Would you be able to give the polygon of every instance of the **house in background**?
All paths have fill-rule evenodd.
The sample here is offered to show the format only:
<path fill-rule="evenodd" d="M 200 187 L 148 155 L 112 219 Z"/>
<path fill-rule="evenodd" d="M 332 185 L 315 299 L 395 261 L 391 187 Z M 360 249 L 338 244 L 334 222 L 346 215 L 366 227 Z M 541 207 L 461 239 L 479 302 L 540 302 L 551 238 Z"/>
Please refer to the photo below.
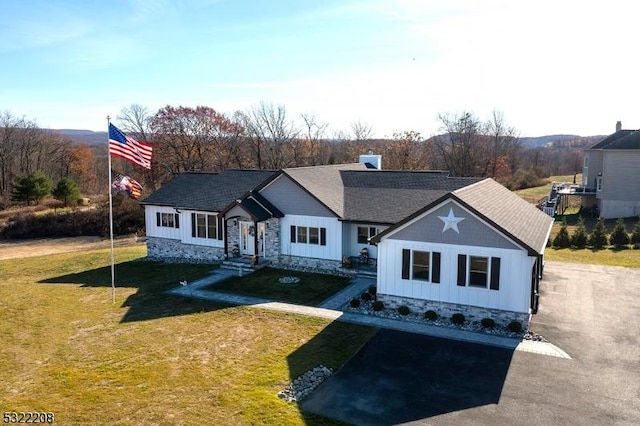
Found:
<path fill-rule="evenodd" d="M 359 163 L 291 168 L 276 171 L 254 170 L 229 170 L 219 173 L 183 173 L 144 200 L 148 257 L 161 260 L 184 259 L 195 261 L 227 261 L 235 257 L 249 256 L 279 267 L 344 272 L 343 261 L 350 258 L 377 268 L 378 294 L 389 305 L 409 304 L 418 310 L 428 306 L 442 313 L 457 310 L 471 316 L 485 314 L 501 321 L 517 319 L 524 322 L 537 306 L 538 283 L 542 272 L 543 252 L 553 220 L 491 179 L 457 178 L 440 171 L 381 171 L 381 157 L 370 154 L 361 157 Z"/>
<path fill-rule="evenodd" d="M 593 194 L 583 198 L 582 204 L 583 208 L 592 208 L 596 206 L 600 216 L 606 219 L 631 217 L 640 215 L 640 130 L 622 130 L 620 121 L 616 123 L 616 132 L 597 144 L 585 151 L 582 182 L 583 192 Z"/>

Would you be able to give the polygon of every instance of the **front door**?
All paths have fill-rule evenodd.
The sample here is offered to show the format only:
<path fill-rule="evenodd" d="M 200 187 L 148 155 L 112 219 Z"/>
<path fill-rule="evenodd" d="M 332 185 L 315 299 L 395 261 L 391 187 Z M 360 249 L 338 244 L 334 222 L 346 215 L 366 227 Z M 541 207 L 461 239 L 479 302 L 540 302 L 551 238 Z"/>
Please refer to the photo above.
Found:
<path fill-rule="evenodd" d="M 240 253 L 243 255 L 255 255 L 255 228 L 252 222 L 241 222 L 239 223 L 240 227 Z"/>

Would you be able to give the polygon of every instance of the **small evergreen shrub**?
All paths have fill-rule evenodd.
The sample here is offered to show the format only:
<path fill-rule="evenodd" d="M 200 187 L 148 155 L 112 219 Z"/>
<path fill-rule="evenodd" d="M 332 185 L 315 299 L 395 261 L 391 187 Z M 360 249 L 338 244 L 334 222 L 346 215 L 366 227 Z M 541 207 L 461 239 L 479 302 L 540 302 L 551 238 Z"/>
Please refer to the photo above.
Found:
<path fill-rule="evenodd" d="M 494 328 L 495 326 L 495 321 L 491 318 L 484 318 L 481 320 L 481 324 L 483 328 Z"/>
<path fill-rule="evenodd" d="M 372 295 L 370 293 L 366 292 L 365 292 L 361 295 L 361 299 L 365 300 L 366 301 L 370 301 L 372 299 Z"/>
<path fill-rule="evenodd" d="M 626 248 L 630 241 L 630 239 L 625 227 L 623 219 L 619 218 L 616 222 L 616 225 L 612 232 L 610 236 L 610 244 L 614 246 L 617 250 L 618 249 Z"/>
<path fill-rule="evenodd" d="M 358 308 L 360 305 L 360 300 L 357 298 L 352 298 L 350 302 L 350 306 L 353 308 Z"/>
<path fill-rule="evenodd" d="M 586 247 L 588 240 L 588 234 L 587 234 L 584 220 L 581 216 L 576 227 L 571 236 L 570 242 L 571 246 L 577 249 L 583 249 Z"/>
<path fill-rule="evenodd" d="M 368 293 L 372 295 L 372 296 L 376 296 L 377 292 L 377 288 L 376 285 L 372 285 L 368 287 Z"/>
<path fill-rule="evenodd" d="M 424 314 L 424 318 L 430 321 L 434 321 L 438 318 L 438 314 L 435 311 L 431 310 L 427 310 Z"/>
<path fill-rule="evenodd" d="M 522 324 L 519 322 L 514 320 L 509 323 L 507 327 L 509 331 L 516 333 L 518 333 L 522 331 Z"/>
<path fill-rule="evenodd" d="M 410 311 L 410 309 L 409 307 L 405 305 L 402 305 L 397 308 L 399 314 L 404 316 L 409 315 Z"/>
<path fill-rule="evenodd" d="M 630 243 L 632 244 L 634 249 L 639 249 L 640 247 L 640 217 L 639 215 L 638 221 L 633 229 L 630 239 Z"/>
<path fill-rule="evenodd" d="M 382 301 L 374 301 L 372 305 L 374 311 L 381 311 L 384 309 L 384 305 Z"/>
<path fill-rule="evenodd" d="M 567 219 L 563 218 L 561 227 L 555 237 L 553 241 L 553 247 L 561 249 L 562 248 L 566 248 L 570 247 L 571 241 L 570 243 L 570 238 L 568 233 L 566 220 Z"/>
<path fill-rule="evenodd" d="M 599 218 L 597 221 L 593 231 L 589 238 L 589 244 L 593 249 L 598 250 L 603 248 L 608 245 L 608 239 L 606 234 L 606 230 L 603 218 Z"/>
<path fill-rule="evenodd" d="M 450 321 L 454 324 L 459 325 L 463 325 L 465 321 L 465 316 L 461 313 L 455 313 L 450 317 Z"/>

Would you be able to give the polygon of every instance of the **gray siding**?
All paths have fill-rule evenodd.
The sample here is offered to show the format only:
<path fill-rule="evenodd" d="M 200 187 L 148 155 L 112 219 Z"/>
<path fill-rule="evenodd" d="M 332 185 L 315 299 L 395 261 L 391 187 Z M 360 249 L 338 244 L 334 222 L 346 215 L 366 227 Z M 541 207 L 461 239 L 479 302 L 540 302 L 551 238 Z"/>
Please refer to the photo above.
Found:
<path fill-rule="evenodd" d="M 388 237 L 389 239 L 449 244 L 512 249 L 521 249 L 499 233 L 453 202 L 447 202 L 435 210 L 393 234 Z M 443 232 L 444 223 L 438 216 L 447 216 L 451 207 L 455 216 L 465 218 L 458 224 L 459 234 L 452 229 Z"/>
<path fill-rule="evenodd" d="M 587 176 L 584 187 L 596 188 L 597 182 L 597 177 L 599 173 L 602 173 L 603 163 L 603 152 L 599 150 L 587 150 L 588 160 L 588 168 L 583 168 L 583 179 L 586 172 Z"/>
<path fill-rule="evenodd" d="M 602 188 L 599 198 L 606 200 L 635 201 L 640 201 L 640 150 L 608 150 L 604 152 Z"/>
<path fill-rule="evenodd" d="M 323 217 L 336 217 L 333 213 L 294 182 L 287 176 L 281 175 L 259 192 L 285 215 L 299 215 Z M 336 188 L 336 190 L 341 190 L 341 188 Z"/>

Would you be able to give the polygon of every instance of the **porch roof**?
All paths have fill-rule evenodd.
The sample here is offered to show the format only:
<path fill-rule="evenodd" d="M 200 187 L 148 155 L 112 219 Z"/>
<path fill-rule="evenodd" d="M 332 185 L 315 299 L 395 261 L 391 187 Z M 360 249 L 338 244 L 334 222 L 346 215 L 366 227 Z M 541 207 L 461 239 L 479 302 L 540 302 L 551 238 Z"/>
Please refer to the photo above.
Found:
<path fill-rule="evenodd" d="M 284 217 L 284 214 L 265 198 L 257 192 L 252 191 L 250 193 L 243 195 L 240 199 L 236 200 L 220 212 L 222 216 L 225 215 L 237 206 L 244 210 L 250 217 L 256 221 L 263 221 L 273 217 L 279 218 Z"/>

